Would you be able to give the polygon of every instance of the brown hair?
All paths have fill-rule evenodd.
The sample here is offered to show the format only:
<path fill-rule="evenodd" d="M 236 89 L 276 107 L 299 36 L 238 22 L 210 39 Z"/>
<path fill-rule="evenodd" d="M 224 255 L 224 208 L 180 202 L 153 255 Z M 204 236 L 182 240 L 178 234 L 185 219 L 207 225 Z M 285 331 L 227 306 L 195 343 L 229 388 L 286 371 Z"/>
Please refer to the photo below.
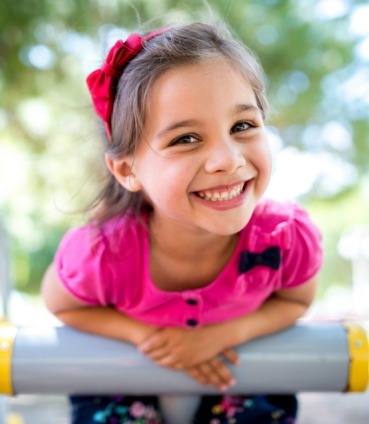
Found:
<path fill-rule="evenodd" d="M 265 93 L 264 74 L 258 61 L 250 50 L 232 36 L 224 24 L 212 25 L 200 23 L 193 23 L 169 29 L 144 44 L 143 50 L 127 64 L 119 81 L 114 106 L 112 120 L 112 137 L 110 141 L 106 140 L 105 152 L 113 158 L 120 158 L 135 152 L 138 143 L 142 135 L 145 122 L 147 100 L 151 88 L 159 76 L 169 70 L 182 65 L 200 63 L 209 59 L 219 57 L 224 58 L 243 74 L 250 84 L 255 94 L 258 106 L 265 117 L 267 110 L 267 101 Z M 93 204 L 94 210 L 94 220 L 101 223 L 117 215 L 122 215 L 129 212 L 137 215 L 144 210 L 151 207 L 140 192 L 132 193 L 121 186 L 113 175 L 109 174 L 107 182 Z"/>

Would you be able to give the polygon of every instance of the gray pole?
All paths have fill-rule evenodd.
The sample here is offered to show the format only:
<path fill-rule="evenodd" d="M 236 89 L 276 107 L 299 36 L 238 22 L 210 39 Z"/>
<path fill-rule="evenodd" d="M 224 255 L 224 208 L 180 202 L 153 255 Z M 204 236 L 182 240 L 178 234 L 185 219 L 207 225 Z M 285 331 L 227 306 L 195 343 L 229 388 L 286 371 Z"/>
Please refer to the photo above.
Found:
<path fill-rule="evenodd" d="M 184 373 L 158 367 L 129 344 L 81 333 L 66 327 L 44 328 L 20 328 L 15 332 L 10 328 L 0 327 L 0 393 L 33 394 L 159 394 L 162 412 L 167 424 L 188 424 L 199 401 L 199 395 L 215 393 L 214 389 L 198 384 Z M 364 391 L 368 383 L 368 372 L 369 352 L 367 336 L 362 328 L 354 324 L 348 326 L 337 323 L 301 323 L 291 328 L 268 337 L 258 339 L 237 348 L 242 362 L 232 368 L 238 384 L 229 391 L 233 393 L 291 393 L 309 391 L 319 392 L 336 391 Z"/>
<path fill-rule="evenodd" d="M 53 328 L 19 328 L 14 343 L 12 365 L 12 384 L 15 393 L 62 394 L 70 393 L 89 394 L 127 393 L 148 394 L 197 394 L 214 393 L 213 389 L 198 384 L 184 373 L 158 367 L 132 346 L 124 343 L 78 332 L 66 327 Z M 348 385 L 351 359 L 346 331 L 341 323 L 302 323 L 282 332 L 250 342 L 238 348 L 242 363 L 232 368 L 238 383 L 229 392 L 242 393 L 286 393 L 306 391 L 345 391 Z M 368 376 L 363 376 L 367 383 Z"/>

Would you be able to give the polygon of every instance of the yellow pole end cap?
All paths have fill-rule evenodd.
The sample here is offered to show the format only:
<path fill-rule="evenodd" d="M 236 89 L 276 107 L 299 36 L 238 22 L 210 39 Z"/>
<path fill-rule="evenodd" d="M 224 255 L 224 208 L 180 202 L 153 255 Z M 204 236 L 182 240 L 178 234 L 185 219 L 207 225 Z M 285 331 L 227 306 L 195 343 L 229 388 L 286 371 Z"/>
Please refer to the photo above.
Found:
<path fill-rule="evenodd" d="M 12 359 L 14 342 L 17 330 L 15 326 L 5 321 L 0 321 L 0 394 L 11 395 L 13 394 L 12 373 Z"/>
<path fill-rule="evenodd" d="M 348 392 L 362 392 L 366 390 L 368 386 L 369 376 L 369 348 L 368 337 L 363 327 L 355 323 L 344 323 L 344 326 L 347 332 L 347 338 L 349 350 L 350 360 L 348 383 L 346 390 Z"/>

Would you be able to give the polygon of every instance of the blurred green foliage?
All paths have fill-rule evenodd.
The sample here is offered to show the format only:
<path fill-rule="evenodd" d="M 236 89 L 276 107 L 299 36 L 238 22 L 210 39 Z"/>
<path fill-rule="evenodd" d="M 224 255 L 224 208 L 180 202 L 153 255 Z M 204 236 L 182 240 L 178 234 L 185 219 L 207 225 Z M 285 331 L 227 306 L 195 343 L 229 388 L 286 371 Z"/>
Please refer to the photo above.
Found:
<path fill-rule="evenodd" d="M 369 143 L 369 78 L 366 69 L 369 56 L 362 53 L 368 45 L 369 32 L 363 29 L 361 15 L 369 16 L 364 1 L 344 0 L 211 0 L 207 2 L 199 0 L 62 0 L 1 0 L 0 5 L 0 138 L 0 208 L 12 241 L 13 277 L 16 287 L 29 292 L 37 292 L 43 272 L 50 262 L 61 235 L 71 226 L 83 222 L 84 216 L 77 213 L 92 199 L 103 176 L 98 130 L 86 90 L 85 76 L 100 64 L 103 52 L 112 39 L 137 29 L 142 30 L 194 20 L 220 19 L 226 21 L 233 30 L 259 57 L 267 75 L 271 114 L 268 124 L 280 142 L 280 149 L 309 156 L 315 173 L 308 190 L 303 188 L 293 196 L 308 207 L 323 232 L 326 250 L 326 261 L 323 271 L 322 292 L 331 284 L 348 284 L 350 280 L 350 264 L 337 255 L 337 242 L 347 225 L 368 224 L 368 193 L 365 189 Z M 291 180 L 304 177 L 302 168 L 301 175 L 291 175 Z"/>

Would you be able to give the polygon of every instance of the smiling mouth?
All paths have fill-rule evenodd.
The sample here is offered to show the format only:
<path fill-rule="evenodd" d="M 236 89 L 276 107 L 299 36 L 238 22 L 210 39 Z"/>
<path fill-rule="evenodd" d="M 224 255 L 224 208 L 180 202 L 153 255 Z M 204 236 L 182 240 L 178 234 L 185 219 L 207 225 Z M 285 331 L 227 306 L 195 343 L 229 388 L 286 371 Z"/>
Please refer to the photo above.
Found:
<path fill-rule="evenodd" d="M 230 200 L 236 198 L 242 194 L 246 188 L 247 182 L 243 182 L 226 189 L 207 190 L 196 192 L 195 195 L 205 200 L 213 202 L 220 202 Z"/>

